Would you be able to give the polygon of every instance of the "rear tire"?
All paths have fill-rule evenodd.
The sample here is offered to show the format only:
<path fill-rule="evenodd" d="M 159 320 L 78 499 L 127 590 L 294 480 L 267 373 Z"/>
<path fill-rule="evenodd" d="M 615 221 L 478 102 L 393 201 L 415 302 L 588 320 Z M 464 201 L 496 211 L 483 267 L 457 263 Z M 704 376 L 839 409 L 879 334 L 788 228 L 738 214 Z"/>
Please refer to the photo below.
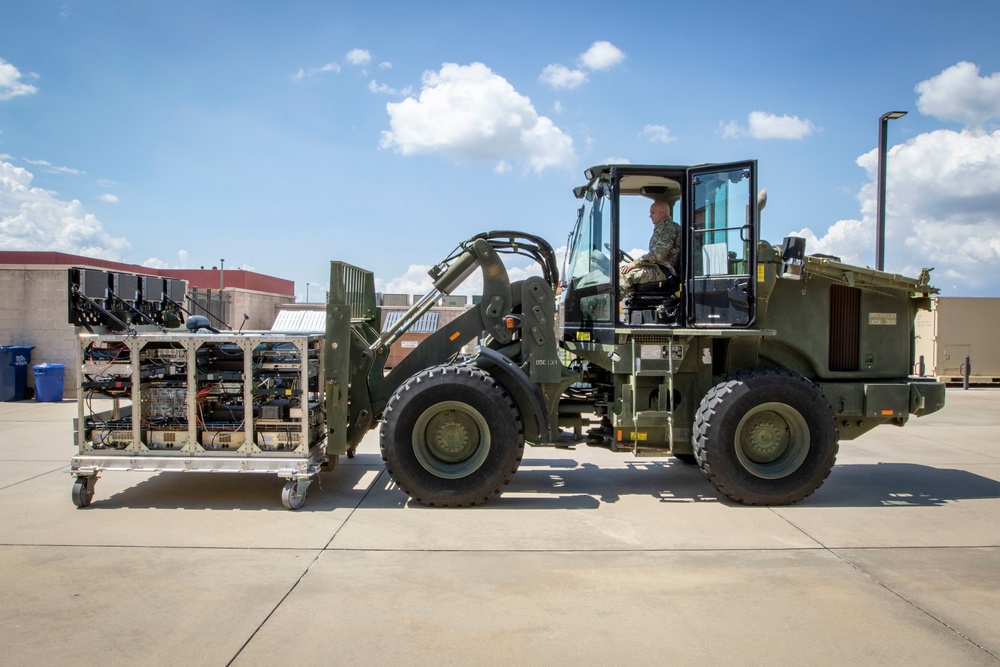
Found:
<path fill-rule="evenodd" d="M 834 412 L 819 387 L 804 377 L 786 369 L 774 368 L 756 368 L 737 373 L 711 389 L 701 402 L 694 422 L 693 443 L 696 458 L 703 472 L 719 491 L 735 501 L 749 505 L 784 505 L 797 502 L 813 493 L 827 478 L 835 462 L 839 436 Z"/>
<path fill-rule="evenodd" d="M 414 500 L 431 506 L 466 506 L 481 503 L 499 494 L 516 472 L 524 452 L 524 430 L 521 416 L 515 402 L 499 383 L 480 369 L 469 366 L 442 366 L 428 369 L 412 377 L 398 389 L 386 405 L 380 435 L 381 454 L 393 481 Z"/>

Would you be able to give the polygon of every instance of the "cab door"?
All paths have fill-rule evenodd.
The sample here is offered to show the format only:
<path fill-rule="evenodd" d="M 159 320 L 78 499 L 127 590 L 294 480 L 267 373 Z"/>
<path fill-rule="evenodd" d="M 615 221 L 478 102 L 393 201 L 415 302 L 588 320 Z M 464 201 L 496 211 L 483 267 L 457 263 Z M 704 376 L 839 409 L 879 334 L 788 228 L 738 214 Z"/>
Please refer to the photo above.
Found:
<path fill-rule="evenodd" d="M 750 161 L 688 169 L 688 195 L 686 259 L 686 285 L 688 324 L 695 327 L 748 327 L 755 319 L 758 212 L 756 201 L 756 161 Z"/>

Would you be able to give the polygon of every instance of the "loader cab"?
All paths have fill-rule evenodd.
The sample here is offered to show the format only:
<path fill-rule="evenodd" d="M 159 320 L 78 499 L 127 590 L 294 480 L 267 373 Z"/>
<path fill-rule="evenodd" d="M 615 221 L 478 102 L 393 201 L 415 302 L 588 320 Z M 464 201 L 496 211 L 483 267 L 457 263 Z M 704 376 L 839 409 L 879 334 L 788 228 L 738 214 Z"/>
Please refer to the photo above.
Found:
<path fill-rule="evenodd" d="M 568 241 L 567 262 L 563 273 L 561 313 L 565 340 L 614 343 L 616 329 L 668 327 L 746 328 L 755 320 L 756 252 L 759 225 L 756 201 L 756 162 L 747 162 L 693 167 L 675 166 L 602 165 L 586 170 L 587 184 L 573 190 L 580 200 L 575 227 Z M 648 209 L 654 201 L 664 201 L 671 207 L 673 220 L 681 227 L 681 251 L 675 263 L 676 279 L 638 285 L 625 300 L 619 276 L 623 263 L 648 253 L 653 227 Z"/>

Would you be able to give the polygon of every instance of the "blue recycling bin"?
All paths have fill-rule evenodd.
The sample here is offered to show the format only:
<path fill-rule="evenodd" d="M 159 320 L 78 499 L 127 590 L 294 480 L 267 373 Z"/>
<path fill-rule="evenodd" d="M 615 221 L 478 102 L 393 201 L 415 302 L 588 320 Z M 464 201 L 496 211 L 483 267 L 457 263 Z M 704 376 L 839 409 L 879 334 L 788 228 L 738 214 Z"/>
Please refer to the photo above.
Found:
<path fill-rule="evenodd" d="M 64 378 L 64 372 L 65 368 L 63 364 L 42 364 L 34 366 L 35 386 L 35 398 L 37 402 L 61 402 L 63 398 Z"/>
<path fill-rule="evenodd" d="M 24 399 L 27 376 L 27 369 L 30 364 L 32 346 L 2 345 L 0 349 L 0 401 L 18 401 Z"/>

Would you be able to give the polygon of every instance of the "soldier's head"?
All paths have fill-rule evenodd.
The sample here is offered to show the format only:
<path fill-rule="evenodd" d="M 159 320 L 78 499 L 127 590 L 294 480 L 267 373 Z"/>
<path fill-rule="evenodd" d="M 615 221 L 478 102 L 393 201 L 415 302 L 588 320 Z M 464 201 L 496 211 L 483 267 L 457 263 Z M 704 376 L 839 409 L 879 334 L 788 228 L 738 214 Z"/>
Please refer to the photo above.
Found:
<path fill-rule="evenodd" d="M 672 214 L 671 207 L 666 201 L 654 201 L 650 208 L 649 217 L 654 225 L 666 220 L 670 219 Z"/>

